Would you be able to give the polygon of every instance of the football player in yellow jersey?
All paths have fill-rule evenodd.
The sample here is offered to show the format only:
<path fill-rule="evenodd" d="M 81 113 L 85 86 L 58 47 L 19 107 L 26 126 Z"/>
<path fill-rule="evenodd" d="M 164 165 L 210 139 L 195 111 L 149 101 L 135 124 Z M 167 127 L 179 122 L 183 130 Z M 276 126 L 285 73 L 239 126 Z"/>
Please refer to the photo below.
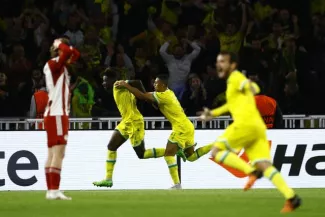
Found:
<path fill-rule="evenodd" d="M 221 52 L 218 56 L 216 65 L 219 77 L 227 80 L 227 84 L 226 97 L 227 103 L 223 106 L 211 111 L 207 109 L 204 110 L 200 118 L 206 121 L 228 112 L 232 115 L 233 122 L 217 140 L 212 149 L 212 156 L 216 161 L 244 172 L 249 176 L 249 180 L 244 189 L 247 190 L 251 188 L 261 173 L 272 182 L 277 189 L 284 195 L 286 202 L 282 212 L 290 212 L 299 207 L 302 201 L 287 184 L 277 169 L 272 165 L 271 161 L 270 150 L 266 134 L 266 126 L 257 109 L 254 97 L 259 91 L 259 87 L 253 82 L 247 79 L 242 73 L 237 70 L 237 60 L 236 55 L 229 52 Z M 244 161 L 235 154 L 244 148 L 247 155 L 250 161 L 250 164 Z"/>
<path fill-rule="evenodd" d="M 144 93 L 137 89 L 133 87 L 124 81 L 120 81 L 116 83 L 117 86 L 126 88 L 132 93 L 139 99 L 158 104 L 159 109 L 172 125 L 172 132 L 168 140 L 164 157 L 167 164 L 169 168 L 170 174 L 174 183 L 173 189 L 181 189 L 178 171 L 178 167 L 175 156 L 177 153 L 181 153 L 185 152 L 184 160 L 185 157 L 188 161 L 194 161 L 211 151 L 212 144 L 200 148 L 194 151 L 195 144 L 194 139 L 194 127 L 191 121 L 188 119 L 183 110 L 173 91 L 169 90 L 167 86 L 168 80 L 168 76 L 162 75 L 157 77 L 154 84 L 155 92 L 151 93 Z"/>
<path fill-rule="evenodd" d="M 129 139 L 131 144 L 139 159 L 158 158 L 164 156 L 165 152 L 164 148 L 145 149 L 144 138 L 145 133 L 143 116 L 137 108 L 136 99 L 134 95 L 124 88 L 117 88 L 114 85 L 113 90 L 114 99 L 116 103 L 122 118 L 122 121 L 118 125 L 113 133 L 108 145 L 108 150 L 106 164 L 106 176 L 104 180 L 92 183 L 96 186 L 101 187 L 113 187 L 113 182 L 112 178 L 113 176 L 114 166 L 116 162 L 117 153 L 117 149 Z M 141 81 L 135 80 L 133 81 L 128 81 L 129 84 L 133 86 L 138 87 L 141 91 L 145 92 L 144 88 Z"/>

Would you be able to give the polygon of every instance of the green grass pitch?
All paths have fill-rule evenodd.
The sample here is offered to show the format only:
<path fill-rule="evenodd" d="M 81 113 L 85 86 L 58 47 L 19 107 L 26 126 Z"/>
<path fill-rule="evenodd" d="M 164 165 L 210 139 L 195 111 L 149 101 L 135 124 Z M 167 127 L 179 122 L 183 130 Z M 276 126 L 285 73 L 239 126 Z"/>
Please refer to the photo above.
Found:
<path fill-rule="evenodd" d="M 93 217 L 101 216 L 114 217 L 178 217 L 182 216 L 187 217 L 203 217 L 207 216 L 214 217 L 263 217 L 284 216 L 279 212 L 285 202 L 276 190 L 253 190 L 245 193 L 239 190 L 183 190 L 179 191 L 163 190 L 154 191 L 150 190 L 119 191 L 114 189 L 108 191 L 67 191 L 66 194 L 73 197 L 73 201 L 45 201 L 45 192 L 0 192 L 0 212 L 3 217 Z M 297 191 L 303 199 L 303 206 L 294 213 L 285 215 L 299 217 L 304 217 L 325 216 L 325 189 L 298 189 Z"/>

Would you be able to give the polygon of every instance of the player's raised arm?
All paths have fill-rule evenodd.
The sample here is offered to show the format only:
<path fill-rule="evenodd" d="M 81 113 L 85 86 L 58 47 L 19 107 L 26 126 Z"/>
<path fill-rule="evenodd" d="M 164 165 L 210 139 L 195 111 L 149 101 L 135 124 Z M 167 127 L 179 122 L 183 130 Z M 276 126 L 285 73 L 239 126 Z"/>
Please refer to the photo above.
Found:
<path fill-rule="evenodd" d="M 55 56 L 59 56 L 58 57 L 57 61 L 53 62 L 56 63 L 52 65 L 53 69 L 52 67 L 54 73 L 58 73 L 61 72 L 62 68 L 66 65 L 69 60 L 76 61 L 79 57 L 80 55 L 78 51 L 72 47 L 71 47 L 65 43 L 64 44 L 64 39 L 55 39 L 51 48 L 51 51 L 55 53 Z"/>
<path fill-rule="evenodd" d="M 123 80 L 115 82 L 114 86 L 117 87 L 123 87 L 127 89 L 137 98 L 141 100 L 149 101 L 151 102 L 155 102 L 155 99 L 152 93 L 146 92 L 141 92 L 138 88 L 134 87 L 133 87 L 127 82 Z"/>

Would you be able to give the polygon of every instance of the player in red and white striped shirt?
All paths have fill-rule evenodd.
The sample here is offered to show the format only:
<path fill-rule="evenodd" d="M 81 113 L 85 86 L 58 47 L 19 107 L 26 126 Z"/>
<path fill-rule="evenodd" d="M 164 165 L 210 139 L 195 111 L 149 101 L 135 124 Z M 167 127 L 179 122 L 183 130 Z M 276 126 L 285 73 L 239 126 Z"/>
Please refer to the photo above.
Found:
<path fill-rule="evenodd" d="M 48 97 L 49 97 L 46 109 L 44 115 L 44 123 L 47 134 L 48 146 L 48 157 L 45 166 L 46 181 L 48 190 L 46 195 L 46 199 L 53 200 L 57 199 L 66 200 L 71 200 L 71 198 L 64 195 L 59 189 L 61 177 L 60 175 L 68 136 L 69 122 L 68 118 L 70 105 L 69 100 L 69 96 L 70 76 L 66 66 L 68 63 L 76 61 L 79 58 L 80 54 L 75 48 L 71 47 L 65 43 L 65 39 L 55 39 L 51 49 L 55 57 L 48 61 L 44 67 L 44 71 L 48 93 Z"/>

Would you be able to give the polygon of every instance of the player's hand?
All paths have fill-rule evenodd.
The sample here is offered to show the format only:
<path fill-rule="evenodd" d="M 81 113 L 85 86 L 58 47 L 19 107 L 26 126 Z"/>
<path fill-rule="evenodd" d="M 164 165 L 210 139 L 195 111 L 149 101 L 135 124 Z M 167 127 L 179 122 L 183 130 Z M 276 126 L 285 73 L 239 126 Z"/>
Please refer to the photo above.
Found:
<path fill-rule="evenodd" d="M 60 39 L 55 39 L 53 43 L 53 47 L 57 49 L 62 42 L 62 40 Z"/>
<path fill-rule="evenodd" d="M 219 150 L 217 147 L 213 146 L 211 150 L 211 157 L 214 159 Z"/>
<path fill-rule="evenodd" d="M 115 82 L 114 86 L 118 88 L 120 87 L 124 87 L 128 84 L 123 80 L 122 80 Z"/>
<path fill-rule="evenodd" d="M 213 115 L 212 117 L 210 109 L 206 108 L 203 108 L 205 109 L 201 112 L 199 113 L 201 113 L 199 117 L 199 120 L 204 121 L 209 121 L 213 119 Z"/>

